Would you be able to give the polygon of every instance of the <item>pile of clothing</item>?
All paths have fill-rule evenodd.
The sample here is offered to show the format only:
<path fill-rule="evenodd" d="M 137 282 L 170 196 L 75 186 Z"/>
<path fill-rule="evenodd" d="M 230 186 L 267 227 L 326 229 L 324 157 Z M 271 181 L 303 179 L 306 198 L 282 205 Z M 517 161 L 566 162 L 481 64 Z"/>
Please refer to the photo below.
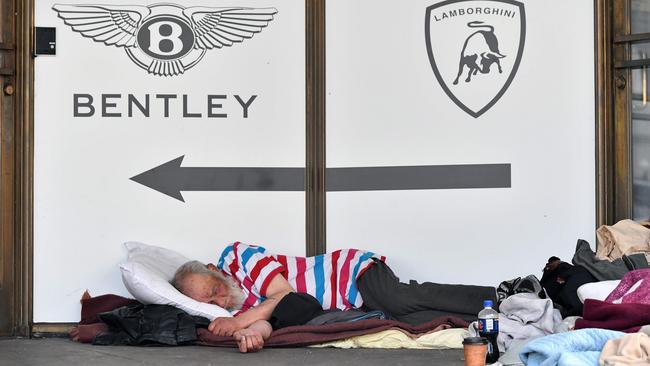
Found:
<path fill-rule="evenodd" d="M 500 360 L 501 364 L 550 365 L 650 365 L 650 222 L 637 222 L 630 220 L 623 220 L 611 226 L 601 226 L 597 231 L 597 247 L 595 253 L 587 242 L 579 239 L 571 264 L 553 256 L 546 262 L 541 280 L 533 276 L 503 282 L 499 287 L 500 331 L 498 341 L 500 350 L 505 353 Z M 470 324 L 470 333 L 477 333 Z M 526 286 L 517 285 L 522 281 L 526 282 Z"/>

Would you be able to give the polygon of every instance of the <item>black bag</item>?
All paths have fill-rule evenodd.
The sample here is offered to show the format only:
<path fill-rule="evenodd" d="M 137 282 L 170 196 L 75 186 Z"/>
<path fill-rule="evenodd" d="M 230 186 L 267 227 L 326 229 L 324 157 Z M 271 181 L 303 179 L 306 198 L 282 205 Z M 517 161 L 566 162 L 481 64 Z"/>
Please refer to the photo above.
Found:
<path fill-rule="evenodd" d="M 515 294 L 522 293 L 531 293 L 536 294 L 539 298 L 544 299 L 548 297 L 538 278 L 532 274 L 525 277 L 518 277 L 514 279 L 501 282 L 501 283 L 497 288 L 497 301 L 499 306 L 503 300 Z"/>
<path fill-rule="evenodd" d="M 550 257 L 544 269 L 544 273 L 540 282 L 550 297 L 560 310 L 563 317 L 572 316 L 582 316 L 583 306 L 577 295 L 577 289 L 584 284 L 598 281 L 597 279 L 583 267 L 579 266 L 574 266 L 568 263 L 562 261 L 557 257 Z"/>
<path fill-rule="evenodd" d="M 146 305 L 138 304 L 118 308 L 112 311 L 98 314 L 99 319 L 109 326 L 109 331 L 97 335 L 92 343 L 96 345 L 164 345 L 173 346 L 193 343 L 197 339 L 196 328 L 202 327 L 206 329 L 210 322 L 207 318 L 192 316 L 177 308 L 169 305 Z"/>

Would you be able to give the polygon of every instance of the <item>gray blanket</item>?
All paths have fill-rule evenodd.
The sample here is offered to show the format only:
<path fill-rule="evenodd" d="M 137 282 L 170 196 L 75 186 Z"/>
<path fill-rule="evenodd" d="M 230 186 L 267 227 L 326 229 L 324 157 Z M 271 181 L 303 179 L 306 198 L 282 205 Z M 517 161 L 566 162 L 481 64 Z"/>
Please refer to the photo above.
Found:
<path fill-rule="evenodd" d="M 571 262 L 577 266 L 581 266 L 588 270 L 598 281 L 613 280 L 620 280 L 628 271 L 650 267 L 644 254 L 625 255 L 621 258 L 612 261 L 599 259 L 592 250 L 588 242 L 581 239 L 577 242 L 575 254 Z"/>
<path fill-rule="evenodd" d="M 513 295 L 504 300 L 499 308 L 500 312 L 499 317 L 499 334 L 497 339 L 500 352 L 506 352 L 515 340 L 526 340 L 551 334 L 554 332 L 554 327 L 563 321 L 559 311 L 553 308 L 552 300 L 548 299 L 540 299 L 536 294 L 522 293 Z M 470 326 L 469 332 L 474 335 L 478 334 L 475 323 Z"/>

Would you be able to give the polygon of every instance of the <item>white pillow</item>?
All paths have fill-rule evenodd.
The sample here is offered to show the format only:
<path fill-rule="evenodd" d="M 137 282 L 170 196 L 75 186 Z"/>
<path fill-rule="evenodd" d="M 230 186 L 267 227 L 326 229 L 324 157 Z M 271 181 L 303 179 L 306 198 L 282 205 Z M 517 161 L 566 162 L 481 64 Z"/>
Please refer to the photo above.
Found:
<path fill-rule="evenodd" d="M 604 281 L 588 283 L 580 286 L 577 290 L 577 294 L 579 299 L 583 304 L 586 299 L 594 299 L 604 301 L 609 295 L 618 285 L 620 282 L 620 280 L 607 280 L 609 281 Z"/>
<path fill-rule="evenodd" d="M 171 305 L 181 309 L 192 315 L 205 317 L 212 320 L 218 317 L 232 317 L 228 311 L 216 305 L 198 302 L 184 295 L 174 288 L 170 283 L 178 267 L 190 260 L 177 252 L 167 249 L 136 242 L 125 242 L 125 246 L 128 252 L 127 261 L 120 265 L 124 285 L 133 297 L 144 304 L 154 304 Z"/>

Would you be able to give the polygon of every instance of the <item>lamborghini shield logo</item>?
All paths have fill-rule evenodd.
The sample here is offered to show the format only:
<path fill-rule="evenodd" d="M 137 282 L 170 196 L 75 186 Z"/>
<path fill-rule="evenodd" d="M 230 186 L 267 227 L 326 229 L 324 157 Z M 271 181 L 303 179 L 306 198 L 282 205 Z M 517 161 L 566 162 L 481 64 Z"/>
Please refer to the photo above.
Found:
<path fill-rule="evenodd" d="M 492 107 L 504 94 L 516 75 L 522 56 L 525 41 L 526 25 L 524 4 L 514 0 L 448 0 L 429 6 L 426 11 L 425 34 L 429 59 L 434 73 L 439 83 L 451 100 L 467 113 L 476 118 L 480 116 Z"/>

